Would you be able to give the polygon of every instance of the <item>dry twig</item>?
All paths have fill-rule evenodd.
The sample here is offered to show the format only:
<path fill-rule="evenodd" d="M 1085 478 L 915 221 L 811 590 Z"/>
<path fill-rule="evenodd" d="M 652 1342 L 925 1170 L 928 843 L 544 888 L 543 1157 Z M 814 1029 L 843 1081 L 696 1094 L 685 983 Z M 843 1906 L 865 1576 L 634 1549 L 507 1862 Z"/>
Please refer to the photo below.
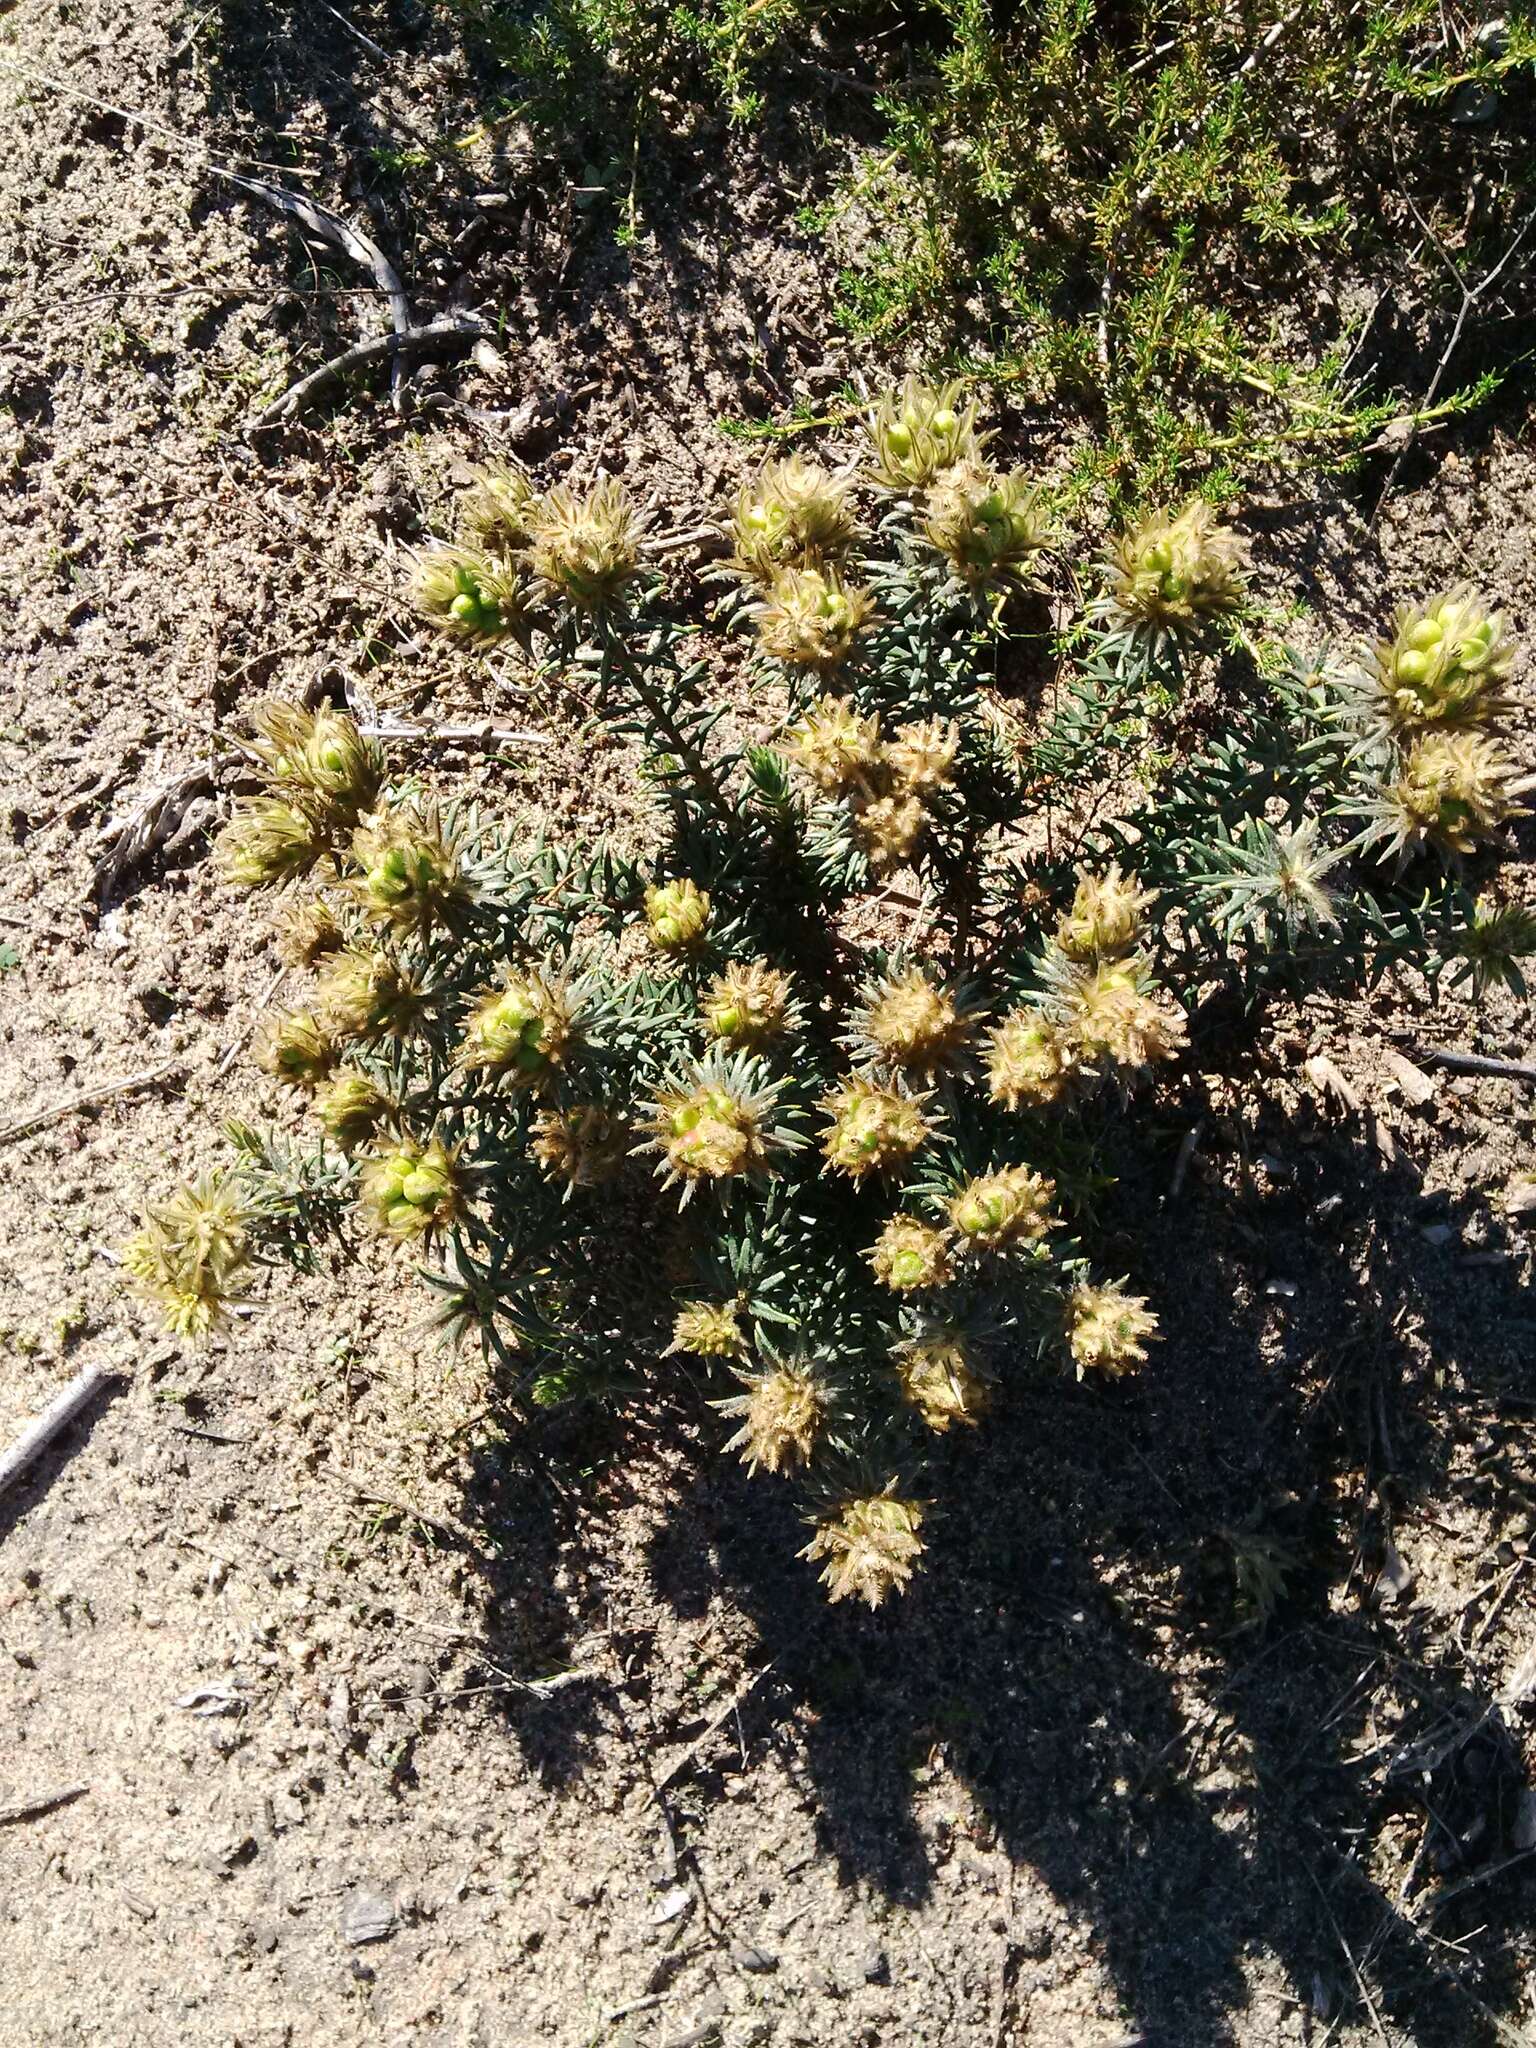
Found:
<path fill-rule="evenodd" d="M 73 1096 L 49 1109 L 0 1130 L 0 1144 L 25 1138 L 76 1111 L 96 1106 L 118 1097 L 153 1085 L 182 1070 L 185 1061 L 179 1056 L 161 1066 Z"/>
<path fill-rule="evenodd" d="M 0 1493 L 4 1492 L 32 1463 L 51 1441 L 79 1415 L 102 1387 L 108 1384 L 110 1376 L 100 1366 L 90 1365 L 83 1369 L 41 1414 L 30 1423 L 0 1460 Z"/>
<path fill-rule="evenodd" d="M 91 1790 L 90 1784 L 82 1783 L 32 1797 L 0 1808 L 0 1826 L 44 1816 L 80 1798 Z"/>
<path fill-rule="evenodd" d="M 249 1040 L 255 1028 L 257 1018 L 268 1006 L 277 993 L 288 971 L 286 964 L 279 968 L 260 996 L 253 1010 L 245 1021 L 245 1028 L 237 1034 L 223 1054 L 215 1071 L 215 1079 L 221 1078 L 226 1074 Z"/>
<path fill-rule="evenodd" d="M 327 0 L 320 0 L 320 4 L 326 13 L 332 16 L 344 30 L 364 48 L 382 61 L 390 62 L 390 53 L 360 29 Z"/>
<path fill-rule="evenodd" d="M 351 372 L 388 359 L 392 365 L 392 387 L 398 391 L 401 363 L 451 358 L 466 351 L 487 331 L 478 323 L 441 322 L 419 327 L 411 327 L 355 345 L 302 378 L 250 423 L 249 432 L 272 428 L 302 411 L 310 402 Z"/>
<path fill-rule="evenodd" d="M 1418 1049 L 1417 1056 L 1423 1062 L 1460 1074 L 1517 1080 L 1529 1084 L 1536 1084 L 1536 1066 L 1505 1059 L 1479 1055 L 1448 1048 L 1426 1047 Z"/>
<path fill-rule="evenodd" d="M 1389 133 L 1394 168 L 1398 170 L 1399 190 L 1415 222 L 1459 292 L 1460 302 L 1449 337 L 1417 413 L 1409 416 L 1410 426 L 1384 483 L 1367 528 L 1368 535 L 1373 535 L 1388 499 L 1417 439 L 1417 416 L 1432 409 L 1450 363 L 1458 347 L 1469 316 L 1501 277 L 1536 223 L 1536 208 L 1529 212 L 1502 256 L 1473 287 L 1468 285 L 1464 275 L 1426 219 L 1401 179 L 1395 130 Z"/>
<path fill-rule="evenodd" d="M 745 1702 L 758 1685 L 774 1669 L 774 1660 L 769 1661 L 746 1679 L 709 1721 L 699 1736 L 660 1774 L 654 1778 L 652 1790 L 656 1798 L 690 1765 L 721 1727 Z"/>

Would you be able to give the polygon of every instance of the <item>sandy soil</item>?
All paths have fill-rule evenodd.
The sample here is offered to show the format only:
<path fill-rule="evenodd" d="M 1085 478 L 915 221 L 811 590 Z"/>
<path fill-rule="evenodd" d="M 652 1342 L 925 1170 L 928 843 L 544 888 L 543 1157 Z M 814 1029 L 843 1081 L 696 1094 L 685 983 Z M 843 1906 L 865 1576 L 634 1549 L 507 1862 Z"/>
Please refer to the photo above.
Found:
<path fill-rule="evenodd" d="M 321 10 L 27 1 L 0 15 L 0 753 L 4 784 L 0 1089 L 6 1170 L 0 1289 L 0 1444 L 88 1361 L 122 1377 L 0 1508 L 0 2042 L 930 2044 L 969 2048 L 1527 2040 L 1531 1865 L 1535 1713 L 1530 1245 L 1505 1193 L 1536 1161 L 1530 1091 L 1437 1073 L 1422 1103 L 1393 1059 L 1430 1043 L 1523 1054 L 1525 1008 L 1391 990 L 1277 1011 L 1259 1043 L 1212 1033 L 1203 1076 L 1164 1101 L 1114 1196 L 1112 1252 L 1176 1310 L 1155 1369 L 1117 1397 L 1022 1389 L 962 1482 L 927 1579 L 902 1607 L 866 1619 L 809 1598 L 789 1505 L 713 1453 L 714 1424 L 685 1387 L 615 1417 L 554 1417 L 508 1438 L 476 1362 L 444 1355 L 385 1266 L 274 1286 L 231 1337 L 191 1360 L 124 1303 L 112 1257 L 144 1191 L 213 1158 L 222 1120 L 271 1108 L 238 1054 L 277 969 L 261 916 L 219 894 L 202 860 L 238 769 L 226 738 L 254 698 L 349 680 L 389 711 L 540 725 L 551 744 L 436 747 L 419 764 L 583 832 L 626 823 L 633 799 L 619 766 L 490 675 L 417 643 L 392 562 L 463 462 L 510 444 L 541 469 L 621 470 L 670 526 L 694 526 L 747 456 L 711 423 L 835 382 L 815 249 L 793 218 L 817 164 L 793 135 L 729 144 L 707 134 L 635 246 L 511 125 L 442 153 L 484 114 L 449 27 L 405 9 L 352 9 L 398 55 L 383 65 Z M 1247 506 L 1260 575 L 1340 631 L 1363 629 L 1399 594 L 1475 574 L 1536 633 L 1536 468 L 1508 418 L 1417 464 L 1373 544 L 1346 494 Z M 264 403 L 385 317 L 352 268 L 210 169 L 237 156 L 310 189 L 392 250 L 423 317 L 470 311 L 501 323 L 492 352 L 417 376 L 415 415 L 397 420 L 378 386 L 276 434 L 246 432 Z M 1268 1629 L 1240 1625 L 1242 1588 L 1270 1565 L 1286 1585 Z M 1331 1058 L 1361 1106 L 1322 1098 L 1302 1069 Z M 1173 1162 L 1197 1121 L 1201 1140 L 1177 1196 Z M 74 1095 L 158 1075 L 61 1115 Z"/>

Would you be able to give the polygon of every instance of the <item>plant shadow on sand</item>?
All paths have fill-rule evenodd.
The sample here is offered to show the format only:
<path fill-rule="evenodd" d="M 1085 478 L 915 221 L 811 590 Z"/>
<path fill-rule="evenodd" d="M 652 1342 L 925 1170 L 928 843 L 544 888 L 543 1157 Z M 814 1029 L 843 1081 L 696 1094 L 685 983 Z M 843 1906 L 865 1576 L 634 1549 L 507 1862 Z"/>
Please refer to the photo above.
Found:
<path fill-rule="evenodd" d="M 1529 1876 L 1512 1867 L 1522 1780 L 1496 1704 L 1467 1670 L 1454 1616 L 1382 1592 L 1396 1556 L 1421 1540 L 1418 1503 L 1444 1495 L 1457 1442 L 1487 1440 L 1469 1493 L 1484 1508 L 1510 1496 L 1497 1345 L 1532 1327 L 1529 1305 L 1500 1264 L 1460 1268 L 1454 1249 L 1474 1205 L 1426 1201 L 1409 1160 L 1387 1158 L 1357 1125 L 1285 1123 L 1271 1110 L 1237 1137 L 1236 1194 L 1190 1180 L 1177 1200 L 1165 1200 L 1176 1135 L 1204 1106 L 1191 1095 L 1159 1153 L 1126 1154 L 1104 1220 L 1111 1246 L 1160 1297 L 1166 1338 L 1138 1379 L 1106 1390 L 1018 1360 L 1004 1368 L 997 1411 L 976 1438 L 942 1449 L 930 1490 L 943 1503 L 923 1575 L 879 1613 L 822 1605 L 796 1552 L 807 1535 L 788 1488 L 747 1477 L 708 1443 L 722 1425 L 666 1404 L 645 1416 L 692 1473 L 650 1549 L 659 1594 L 685 1620 L 725 1603 L 751 1622 L 767 1672 L 739 1710 L 750 1741 L 792 1715 L 818 1811 L 818 1834 L 844 1876 L 909 1907 L 928 1898 L 944 1847 L 918 1824 L 915 1774 L 938 1759 L 971 1788 L 977 1831 L 1084 1922 L 1128 2015 L 1151 2043 L 1227 2042 L 1251 1998 L 1247 1962 L 1274 1954 L 1304 2009 L 1379 2014 L 1422 2048 L 1493 2038 L 1520 1994 L 1503 1952 L 1529 1906 Z M 625 1506 L 622 1417 L 556 1419 L 508 1465 L 505 1450 L 485 1452 L 468 1491 L 476 1518 L 507 1545 L 492 1579 L 496 1610 L 525 1637 L 530 1586 L 547 1587 L 556 1554 L 569 1573 L 562 1638 L 557 1603 L 537 1597 L 546 1652 L 603 1626 L 600 1586 L 579 1574 L 590 1513 L 563 1457 L 609 1459 L 602 1520 Z M 602 1679 L 535 1707 L 511 1698 L 507 1721 L 533 1762 L 556 1781 L 578 1772 L 624 1658 L 620 1644 Z M 1011 1952 L 1010 1996 L 1028 1996 L 1028 1945 Z M 1379 1837 L 1390 1826 L 1400 1863 L 1383 1879 Z M 1272 1613 L 1244 1613 L 1273 1569 Z M 1421 1233 L 1431 1212 L 1452 1236 L 1432 1249 Z M 710 1784 L 708 1745 L 690 1769 Z"/>

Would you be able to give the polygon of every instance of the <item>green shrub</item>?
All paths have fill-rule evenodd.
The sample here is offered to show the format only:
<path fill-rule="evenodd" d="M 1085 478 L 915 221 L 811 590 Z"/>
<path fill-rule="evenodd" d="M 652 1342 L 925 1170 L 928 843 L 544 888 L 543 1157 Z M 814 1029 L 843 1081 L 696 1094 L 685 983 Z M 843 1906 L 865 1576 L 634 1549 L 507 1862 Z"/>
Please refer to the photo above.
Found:
<path fill-rule="evenodd" d="M 956 390 L 909 384 L 873 408 L 862 475 L 773 462 L 731 510 L 721 629 L 749 633 L 754 649 L 734 696 L 711 687 L 717 630 L 688 624 L 647 559 L 643 525 L 617 485 L 540 493 L 519 476 L 488 477 L 460 505 L 457 534 L 417 562 L 415 602 L 449 636 L 522 654 L 636 746 L 656 801 L 652 853 L 529 842 L 464 800 L 425 801 L 340 714 L 273 703 L 256 720 L 264 791 L 240 803 L 220 848 L 232 884 L 282 891 L 281 944 L 313 991 L 261 1035 L 262 1064 L 310 1102 L 322 1138 L 294 1153 L 241 1128 L 231 1169 L 150 1209 L 128 1265 L 180 1333 L 205 1333 L 259 1259 L 346 1249 L 346 1213 L 423 1262 L 450 1332 L 473 1337 L 534 1402 L 594 1392 L 671 1354 L 710 1376 L 745 1460 L 802 1486 L 828 1591 L 876 1602 L 909 1579 L 926 1543 L 925 1444 L 979 1426 L 1011 1377 L 1071 1371 L 1102 1386 L 1143 1366 L 1158 1325 L 1146 1294 L 1091 1262 L 1111 1138 L 1187 1052 L 1189 1007 L 1211 987 L 1361 981 L 1398 962 L 1486 985 L 1536 942 L 1528 913 L 1470 893 L 1464 863 L 1487 867 L 1522 789 L 1500 737 L 1512 651 L 1501 620 L 1465 590 L 1401 612 L 1380 648 L 1310 664 L 1274 645 L 1243 585 L 1243 547 L 1201 504 L 1150 518 L 1116 544 L 1031 736 L 991 685 L 1045 574 L 1051 525 L 1044 497 L 988 464 L 985 433 Z M 774 735 L 767 745 L 725 737 L 742 718 Z"/>
<path fill-rule="evenodd" d="M 1427 0 L 1295 0 L 1051 0 L 1008 8 L 987 0 L 944 0 L 917 12 L 846 0 L 569 0 L 529 11 L 511 0 L 453 0 L 502 66 L 514 100 L 601 182 L 629 186 L 628 230 L 642 213 L 643 136 L 693 135 L 716 112 L 750 125 L 770 99 L 807 128 L 808 154 L 825 162 L 823 121 L 858 136 L 843 174 L 802 213 L 829 245 L 841 324 L 876 350 L 950 366 L 1082 421 L 1072 489 L 1123 506 L 1199 486 L 1217 504 L 1257 468 L 1347 468 L 1400 415 L 1440 420 L 1486 399 L 1502 373 L 1487 362 L 1453 383 L 1424 400 L 1429 371 L 1397 392 L 1361 383 L 1378 341 L 1458 313 L 1447 259 L 1472 283 L 1495 267 L 1531 206 L 1533 163 L 1519 115 L 1536 59 L 1536 24 L 1522 7 L 1479 24 Z M 848 65 L 888 80 L 852 123 L 842 121 Z M 738 429 L 799 432 L 801 417 Z"/>

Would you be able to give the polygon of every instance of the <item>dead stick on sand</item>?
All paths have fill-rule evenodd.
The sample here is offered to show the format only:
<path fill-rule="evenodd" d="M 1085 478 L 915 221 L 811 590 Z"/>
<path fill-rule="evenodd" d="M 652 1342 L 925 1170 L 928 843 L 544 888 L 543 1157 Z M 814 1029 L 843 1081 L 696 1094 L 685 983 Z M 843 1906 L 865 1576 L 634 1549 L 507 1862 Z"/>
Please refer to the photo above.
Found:
<path fill-rule="evenodd" d="M 1536 1066 L 1515 1061 L 1463 1052 L 1447 1048 L 1427 1047 L 1418 1050 L 1417 1056 L 1424 1064 L 1437 1066 L 1459 1074 L 1510 1079 L 1536 1085 Z"/>
<path fill-rule="evenodd" d="M 40 1415 L 26 1427 L 9 1450 L 0 1459 L 0 1495 L 31 1465 L 49 1443 L 78 1416 L 102 1387 L 110 1383 L 111 1377 L 99 1365 L 85 1367 Z"/>
<path fill-rule="evenodd" d="M 92 1788 L 87 1784 L 81 1783 L 30 1798 L 10 1805 L 0 1806 L 0 1826 L 35 1818 L 40 1818 L 85 1795 Z"/>
<path fill-rule="evenodd" d="M 115 1098 L 150 1086 L 169 1077 L 183 1068 L 185 1061 L 179 1057 L 159 1067 L 76 1095 L 29 1118 L 0 1130 L 0 1144 L 27 1137 L 75 1111 L 100 1105 Z"/>

